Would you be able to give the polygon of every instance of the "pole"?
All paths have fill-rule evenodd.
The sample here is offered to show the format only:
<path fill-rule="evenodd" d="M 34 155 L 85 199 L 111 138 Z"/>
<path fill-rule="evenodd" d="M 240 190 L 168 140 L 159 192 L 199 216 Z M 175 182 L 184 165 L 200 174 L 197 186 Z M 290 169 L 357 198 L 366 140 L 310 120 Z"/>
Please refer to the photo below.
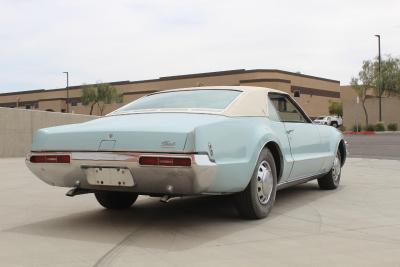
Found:
<path fill-rule="evenodd" d="M 66 112 L 69 113 L 69 72 L 62 72 L 66 74 L 66 89 L 67 95 L 66 106 L 67 104 Z"/>
<path fill-rule="evenodd" d="M 378 39 L 378 74 L 379 72 L 378 80 L 378 84 L 379 102 L 379 120 L 380 122 L 382 121 L 382 117 L 381 100 L 382 91 L 381 84 L 381 48 L 380 35 L 375 35 Z"/>

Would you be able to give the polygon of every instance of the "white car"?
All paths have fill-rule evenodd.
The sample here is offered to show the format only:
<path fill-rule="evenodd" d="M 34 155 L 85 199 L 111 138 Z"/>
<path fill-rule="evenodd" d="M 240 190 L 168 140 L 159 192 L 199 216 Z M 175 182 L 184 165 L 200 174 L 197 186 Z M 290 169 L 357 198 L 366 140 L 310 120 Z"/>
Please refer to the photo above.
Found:
<path fill-rule="evenodd" d="M 320 116 L 322 117 L 317 117 L 313 122 L 317 124 L 329 125 L 337 128 L 343 124 L 343 121 L 341 117 L 337 116 Z"/>

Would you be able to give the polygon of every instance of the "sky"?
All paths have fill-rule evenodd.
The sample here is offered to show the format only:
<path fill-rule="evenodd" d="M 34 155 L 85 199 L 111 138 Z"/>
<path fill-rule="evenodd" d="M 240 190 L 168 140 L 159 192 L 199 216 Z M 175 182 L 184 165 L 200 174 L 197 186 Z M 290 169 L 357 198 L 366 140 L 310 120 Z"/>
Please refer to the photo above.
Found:
<path fill-rule="evenodd" d="M 376 33 L 381 35 L 382 55 L 400 56 L 400 0 L 379 0 L 345 0 L 329 1 L 305 0 L 301 1 L 211 0 L 186 1 L 176 0 L 34 0 L 0 0 L 0 93 L 25 90 L 58 88 L 65 87 L 65 70 L 70 73 L 70 86 L 88 83 L 151 79 L 165 76 L 237 69 L 279 69 L 339 80 L 344 84 L 348 84 L 352 76 L 357 75 L 363 60 L 375 57 L 378 51 Z"/>

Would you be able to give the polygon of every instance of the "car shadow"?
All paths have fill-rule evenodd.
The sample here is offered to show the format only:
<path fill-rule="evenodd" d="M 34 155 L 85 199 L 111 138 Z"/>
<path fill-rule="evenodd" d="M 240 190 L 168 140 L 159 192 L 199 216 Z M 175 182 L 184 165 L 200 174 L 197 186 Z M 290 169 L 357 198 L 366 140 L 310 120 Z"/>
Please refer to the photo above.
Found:
<path fill-rule="evenodd" d="M 56 238 L 115 244 L 115 248 L 133 246 L 137 248 L 154 248 L 162 250 L 184 250 L 217 240 L 224 236 L 259 226 L 263 224 L 267 224 L 277 216 L 310 203 L 331 194 L 334 191 L 321 191 L 315 183 L 308 183 L 279 191 L 273 212 L 265 219 L 252 221 L 240 219 L 236 210 L 232 204 L 232 198 L 228 196 L 189 197 L 173 199 L 167 204 L 161 203 L 156 199 L 144 197 L 140 198 L 131 209 L 118 211 L 114 211 L 97 208 L 93 210 L 72 214 L 23 225 L 9 229 L 4 231 L 10 232 Z"/>

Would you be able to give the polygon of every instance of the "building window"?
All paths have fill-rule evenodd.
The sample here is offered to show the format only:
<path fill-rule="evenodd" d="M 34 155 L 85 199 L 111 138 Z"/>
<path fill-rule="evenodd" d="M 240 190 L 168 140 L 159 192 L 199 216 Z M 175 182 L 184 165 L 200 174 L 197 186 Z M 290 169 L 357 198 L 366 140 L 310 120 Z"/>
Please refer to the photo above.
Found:
<path fill-rule="evenodd" d="M 27 105 L 26 104 L 25 109 L 31 109 L 31 105 Z"/>
<path fill-rule="evenodd" d="M 72 101 L 71 104 L 71 106 L 77 106 L 78 102 L 74 101 Z"/>

